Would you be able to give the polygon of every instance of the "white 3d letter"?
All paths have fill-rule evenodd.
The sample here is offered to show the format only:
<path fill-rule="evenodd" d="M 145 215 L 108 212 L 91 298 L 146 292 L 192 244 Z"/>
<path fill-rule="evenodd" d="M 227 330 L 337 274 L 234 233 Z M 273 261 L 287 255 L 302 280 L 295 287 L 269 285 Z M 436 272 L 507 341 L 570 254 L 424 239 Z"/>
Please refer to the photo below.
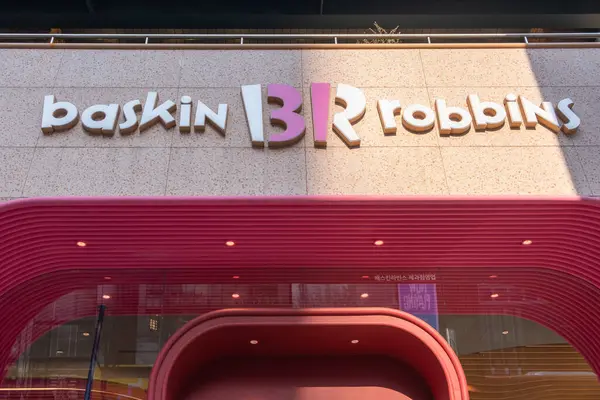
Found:
<path fill-rule="evenodd" d="M 219 104 L 217 113 L 214 112 L 202 102 L 198 101 L 197 103 L 194 126 L 194 132 L 204 132 L 207 121 L 220 133 L 224 135 L 225 134 L 228 116 L 228 108 L 227 104 Z"/>
<path fill-rule="evenodd" d="M 458 134 L 462 134 L 469 131 L 472 120 L 470 113 L 465 109 L 458 107 L 447 107 L 446 102 L 440 99 L 436 99 L 435 103 L 437 114 L 440 135 Z"/>
<path fill-rule="evenodd" d="M 180 110 L 180 114 L 179 131 L 182 133 L 189 133 L 191 130 L 191 124 L 192 100 L 190 96 L 182 96 L 180 100 L 181 102 Z"/>
<path fill-rule="evenodd" d="M 339 84 L 337 88 L 336 99 L 336 104 L 346 107 L 344 111 L 335 114 L 333 120 L 333 128 L 336 133 L 349 147 L 355 147 L 360 145 L 360 138 L 353 129 L 352 124 L 356 123 L 364 116 L 366 109 L 366 99 L 363 92 L 359 89 L 349 85 L 343 84 Z"/>
<path fill-rule="evenodd" d="M 42 122 L 42 126 L 41 128 L 43 133 L 48 134 L 55 132 L 67 130 L 76 125 L 79 119 L 78 110 L 74 105 L 68 102 L 55 102 L 55 97 L 52 95 L 47 95 L 44 99 Z"/>
<path fill-rule="evenodd" d="M 84 129 L 90 133 L 108 135 L 113 135 L 116 129 L 117 124 L 120 111 L 120 106 L 117 104 L 113 104 L 105 105 L 102 104 L 98 105 L 94 105 L 86 109 L 82 114 L 82 124 Z"/>
<path fill-rule="evenodd" d="M 467 102 L 473 116 L 474 124 L 476 130 L 481 130 L 499 128 L 504 125 L 506 118 L 506 112 L 503 106 L 499 104 L 491 102 L 481 102 L 478 96 L 473 94 L 467 96 Z"/>
<path fill-rule="evenodd" d="M 264 129 L 262 117 L 263 118 L 261 90 L 261 84 L 251 85 L 242 86 L 242 96 L 246 117 L 250 132 L 252 144 L 253 147 L 264 147 Z"/>
<path fill-rule="evenodd" d="M 565 134 L 572 134 L 576 132 L 579 127 L 581 123 L 581 119 L 572 111 L 574 104 L 573 100 L 568 98 L 562 100 L 558 103 L 557 110 L 559 116 L 563 121 L 564 123 L 561 129 Z"/>
<path fill-rule="evenodd" d="M 138 100 L 133 100 L 126 103 L 123 108 L 123 112 L 125 119 L 125 121 L 119 125 L 119 131 L 121 135 L 132 133 L 137 129 L 138 125 L 138 119 L 136 113 L 142 110 L 141 102 Z"/>
<path fill-rule="evenodd" d="M 504 102 L 506 110 L 508 115 L 509 123 L 510 128 L 519 128 L 523 122 L 523 120 L 519 106 L 517 100 L 517 96 L 513 94 L 508 94 L 505 98 Z"/>
<path fill-rule="evenodd" d="M 400 114 L 401 110 L 401 103 L 397 100 L 378 100 L 377 107 L 384 134 L 389 135 L 396 134 L 397 130 L 397 126 L 395 118 L 396 115 Z"/>
<path fill-rule="evenodd" d="M 146 130 L 160 120 L 166 129 L 172 127 L 177 123 L 171 113 L 176 110 L 176 105 L 173 101 L 169 100 L 166 101 L 157 107 L 156 105 L 158 101 L 158 94 L 155 92 L 149 92 L 144 106 L 140 124 L 140 131 Z"/>
<path fill-rule="evenodd" d="M 525 126 L 528 128 L 535 128 L 538 122 L 547 128 L 556 133 L 560 132 L 560 124 L 551 102 L 542 102 L 541 107 L 537 106 L 523 96 L 519 96 L 518 101 L 525 120 Z"/>
<path fill-rule="evenodd" d="M 422 132 L 426 132 L 434 128 L 435 122 L 435 112 L 430 108 L 416 103 L 405 108 L 402 115 L 402 120 L 404 127 L 408 130 L 421 133 Z"/>

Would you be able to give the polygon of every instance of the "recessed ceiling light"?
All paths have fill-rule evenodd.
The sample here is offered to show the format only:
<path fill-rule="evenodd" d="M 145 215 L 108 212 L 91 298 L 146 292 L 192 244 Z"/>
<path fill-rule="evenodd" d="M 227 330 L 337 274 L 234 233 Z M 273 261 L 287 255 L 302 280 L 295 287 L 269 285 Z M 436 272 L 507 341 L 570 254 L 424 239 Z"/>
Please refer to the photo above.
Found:
<path fill-rule="evenodd" d="M 490 295 L 491 298 L 495 298 L 499 297 L 499 294 L 498 293 L 494 293 Z"/>
<path fill-rule="evenodd" d="M 238 293 L 234 293 L 230 296 L 232 296 L 232 298 L 236 299 L 240 297 L 240 296 Z"/>
<path fill-rule="evenodd" d="M 367 293 L 363 293 L 359 296 L 364 299 L 369 297 L 369 294 Z"/>
<path fill-rule="evenodd" d="M 522 245 L 530 245 L 534 242 L 531 240 L 524 240 L 522 243 Z"/>
<path fill-rule="evenodd" d="M 510 332 L 506 330 L 501 333 L 504 335 L 508 335 L 509 333 Z"/>
<path fill-rule="evenodd" d="M 82 241 L 78 241 L 80 242 L 77 242 L 77 246 L 80 247 L 86 247 L 87 245 L 87 243 Z"/>
<path fill-rule="evenodd" d="M 374 243 L 375 246 L 382 246 L 384 243 L 384 241 L 382 240 L 376 240 Z"/>
<path fill-rule="evenodd" d="M 255 345 L 259 343 L 258 340 L 250 340 L 250 344 Z"/>
<path fill-rule="evenodd" d="M 90 333 L 88 332 L 83 332 L 82 335 L 86 337 L 90 336 Z"/>
<path fill-rule="evenodd" d="M 237 275 L 235 275 L 231 277 L 233 278 L 231 279 L 238 279 L 241 277 Z"/>
<path fill-rule="evenodd" d="M 231 247 L 235 246 L 236 243 L 233 241 L 228 241 L 224 244 L 226 244 L 226 246 Z"/>
<path fill-rule="evenodd" d="M 106 294 L 105 294 L 101 297 L 104 299 L 110 299 L 111 297 L 110 295 Z"/>
<path fill-rule="evenodd" d="M 355 339 L 350 341 L 352 342 L 350 343 L 354 344 L 358 344 L 359 342 L 359 340 Z"/>
<path fill-rule="evenodd" d="M 494 279 L 498 277 L 497 275 L 490 275 L 489 278 Z"/>
<path fill-rule="evenodd" d="M 365 279 L 369 279 L 369 276 L 368 275 L 364 275 L 360 278 Z"/>

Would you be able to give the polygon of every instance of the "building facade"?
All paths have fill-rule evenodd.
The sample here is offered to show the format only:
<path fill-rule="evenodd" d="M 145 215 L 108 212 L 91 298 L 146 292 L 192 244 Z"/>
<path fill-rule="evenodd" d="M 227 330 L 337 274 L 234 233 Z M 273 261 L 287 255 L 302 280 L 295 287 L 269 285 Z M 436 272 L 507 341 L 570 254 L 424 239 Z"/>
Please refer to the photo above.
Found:
<path fill-rule="evenodd" d="M 6 326 L 0 334 L 1 399 L 83 399 L 96 332 L 99 306 L 104 314 L 91 390 L 93 399 L 228 398 L 323 398 L 349 382 L 324 383 L 306 371 L 346 371 L 355 383 L 355 395 L 391 398 L 552 399 L 588 400 L 600 396 L 597 334 L 599 294 L 598 204 L 594 197 L 600 195 L 600 48 L 582 46 L 475 46 L 314 48 L 132 49 L 0 49 L 0 198 L 1 263 L 0 312 Z M 362 312 L 397 318 L 395 311 L 443 342 L 442 347 L 458 360 L 456 386 L 445 395 L 434 383 L 437 375 L 405 357 L 395 367 L 376 357 L 401 350 L 366 347 L 369 339 L 301 326 L 281 334 L 308 354 L 323 356 L 305 342 L 322 343 L 340 357 L 363 357 L 362 362 L 296 360 L 279 369 L 268 346 L 270 334 L 247 322 L 246 350 L 236 345 L 237 332 L 213 346 L 228 356 L 202 366 L 188 363 L 176 389 L 158 389 L 171 348 L 217 311 L 219 318 L 250 316 L 275 318 L 267 310 L 288 310 L 291 318 L 326 318 L 325 307 L 333 326 L 366 324 L 335 320 Z M 384 331 L 369 338 L 389 343 L 394 336 Z M 327 342 L 333 337 L 343 337 L 348 349 Z M 415 379 L 395 380 L 398 373 Z M 279 379 L 274 370 L 290 372 Z"/>

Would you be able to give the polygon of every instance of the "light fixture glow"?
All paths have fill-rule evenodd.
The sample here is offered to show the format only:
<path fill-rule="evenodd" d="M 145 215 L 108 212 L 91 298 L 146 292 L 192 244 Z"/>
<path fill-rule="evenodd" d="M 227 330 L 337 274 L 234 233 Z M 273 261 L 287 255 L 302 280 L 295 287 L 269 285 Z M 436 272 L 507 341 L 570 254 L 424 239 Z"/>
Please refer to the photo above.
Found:
<path fill-rule="evenodd" d="M 250 340 L 250 344 L 255 345 L 259 343 L 258 340 Z"/>
<path fill-rule="evenodd" d="M 237 293 L 233 293 L 231 296 L 233 297 L 231 298 L 237 299 L 241 296 Z"/>
<path fill-rule="evenodd" d="M 364 275 L 360 278 L 365 279 L 369 279 L 369 276 L 368 275 Z"/>
<path fill-rule="evenodd" d="M 359 340 L 355 339 L 350 341 L 352 342 L 350 343 L 354 344 L 358 344 L 359 342 Z"/>
<path fill-rule="evenodd" d="M 235 246 L 235 242 L 233 241 L 228 241 L 224 244 L 226 244 L 226 246 L 231 247 Z"/>
<path fill-rule="evenodd" d="M 109 276 L 106 276 L 105 275 L 104 280 L 110 280 L 113 278 Z"/>
<path fill-rule="evenodd" d="M 158 320 L 154 318 L 150 318 L 149 321 L 149 330 L 152 331 L 158 331 Z"/>
<path fill-rule="evenodd" d="M 508 335 L 509 333 L 510 332 L 506 330 L 501 333 L 504 335 Z"/>
<path fill-rule="evenodd" d="M 522 245 L 530 245 L 534 242 L 531 240 L 524 240 L 522 243 Z"/>
<path fill-rule="evenodd" d="M 104 299 L 108 299 L 107 300 L 111 298 L 111 296 L 107 294 L 105 294 L 101 297 Z"/>
<path fill-rule="evenodd" d="M 498 298 L 499 296 L 499 294 L 498 293 L 494 293 L 489 296 L 492 298 Z"/>
<path fill-rule="evenodd" d="M 234 279 L 239 279 L 240 277 L 241 276 L 235 275 L 231 278 Z"/>
<path fill-rule="evenodd" d="M 86 247 L 87 245 L 87 243 L 82 241 L 78 241 L 80 242 L 77 242 L 77 246 L 80 247 Z"/>
<path fill-rule="evenodd" d="M 91 336 L 90 335 L 90 333 L 88 332 L 84 332 L 81 334 L 85 337 Z"/>
<path fill-rule="evenodd" d="M 57 350 L 56 353 L 57 354 L 59 355 L 65 353 L 61 350 Z"/>
<path fill-rule="evenodd" d="M 384 243 L 384 241 L 382 240 L 376 240 L 374 243 L 375 246 L 382 246 Z"/>
<path fill-rule="evenodd" d="M 490 275 L 489 278 L 494 279 L 498 277 L 497 275 Z"/>
<path fill-rule="evenodd" d="M 367 293 L 363 293 L 359 296 L 364 299 L 369 297 L 369 294 Z"/>

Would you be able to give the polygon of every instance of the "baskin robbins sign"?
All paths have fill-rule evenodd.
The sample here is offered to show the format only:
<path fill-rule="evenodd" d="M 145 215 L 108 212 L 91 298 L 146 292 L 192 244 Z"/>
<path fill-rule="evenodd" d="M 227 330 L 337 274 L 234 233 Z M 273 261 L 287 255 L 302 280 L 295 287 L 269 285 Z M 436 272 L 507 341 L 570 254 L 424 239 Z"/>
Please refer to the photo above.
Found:
<path fill-rule="evenodd" d="M 437 124 L 440 135 L 458 135 L 467 133 L 473 127 L 478 131 L 497 129 L 508 123 L 511 129 L 519 129 L 522 125 L 533 130 L 539 123 L 555 133 L 574 134 L 582 122 L 573 110 L 574 102 L 567 97 L 556 104 L 549 102 L 537 104 L 520 95 L 507 94 L 501 102 L 484 101 L 476 94 L 469 94 L 466 98 L 467 107 L 450 106 L 442 99 L 435 99 L 433 108 L 420 104 L 404 105 L 400 99 L 378 99 L 376 106 L 381 122 L 382 134 L 389 135 L 397 132 L 397 115 L 408 131 L 420 134 L 429 133 Z M 179 121 L 175 121 L 177 104 L 171 99 L 159 103 L 158 92 L 148 92 L 144 106 L 138 98 L 123 104 L 99 104 L 91 106 L 79 113 L 77 106 L 67 101 L 59 101 L 52 95 L 45 95 L 41 128 L 44 134 L 69 130 L 81 121 L 83 128 L 91 134 L 111 136 L 118 132 L 122 135 L 133 134 L 137 129 L 141 132 L 160 122 L 167 129 L 178 125 L 180 133 L 204 132 L 208 123 L 221 134 L 226 134 L 230 110 L 227 104 L 219 104 L 215 111 L 198 99 L 195 104 L 190 96 L 182 96 L 179 100 Z M 301 93 L 292 86 L 280 84 L 268 84 L 267 89 L 268 103 L 277 103 L 280 107 L 270 112 L 270 122 L 284 127 L 284 132 L 270 133 L 267 142 L 263 120 L 263 104 L 261 84 L 241 86 L 241 95 L 253 147 L 285 147 L 298 142 L 305 135 L 306 123 L 301 111 L 303 101 Z M 334 102 L 343 107 L 343 111 L 333 114 L 332 129 L 349 147 L 360 147 L 360 137 L 354 126 L 367 113 L 367 103 L 364 93 L 358 88 L 345 84 L 338 84 Z M 326 147 L 329 128 L 329 121 L 331 85 L 327 83 L 313 83 L 310 88 L 312 117 L 315 147 Z"/>

